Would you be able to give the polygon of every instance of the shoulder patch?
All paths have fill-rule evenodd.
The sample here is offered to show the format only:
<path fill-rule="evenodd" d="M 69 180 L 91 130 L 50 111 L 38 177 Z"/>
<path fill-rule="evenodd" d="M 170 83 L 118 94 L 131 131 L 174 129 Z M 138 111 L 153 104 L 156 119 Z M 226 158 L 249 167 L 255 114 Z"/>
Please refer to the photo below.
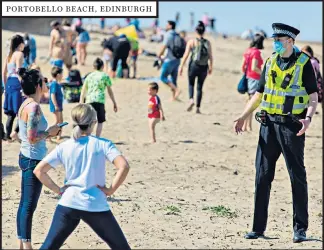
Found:
<path fill-rule="evenodd" d="M 309 60 L 309 56 L 307 54 L 303 53 L 302 52 L 298 58 L 298 62 L 302 64 L 303 64 Z"/>

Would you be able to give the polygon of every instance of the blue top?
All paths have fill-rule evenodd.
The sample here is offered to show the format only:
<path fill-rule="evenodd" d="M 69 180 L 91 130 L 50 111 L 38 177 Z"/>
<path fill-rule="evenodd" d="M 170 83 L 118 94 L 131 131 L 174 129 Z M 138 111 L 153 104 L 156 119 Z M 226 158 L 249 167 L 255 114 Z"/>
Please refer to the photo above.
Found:
<path fill-rule="evenodd" d="M 20 152 L 26 157 L 31 158 L 29 159 L 41 160 L 46 156 L 47 152 L 46 142 L 45 139 L 41 140 L 34 144 L 32 144 L 28 141 L 27 134 L 27 123 L 20 119 L 18 120 L 19 124 L 19 138 L 21 139 L 21 143 Z M 37 133 L 46 131 L 48 124 L 43 113 L 41 111 L 41 115 L 40 120 L 37 127 Z"/>
<path fill-rule="evenodd" d="M 36 48 L 36 40 L 32 37 L 30 35 L 29 40 L 30 38 L 30 44 L 29 42 L 30 49 L 31 51 L 36 50 L 37 46 Z"/>
<path fill-rule="evenodd" d="M 62 85 L 61 85 L 55 81 L 52 81 L 50 85 L 50 102 L 49 100 L 50 108 L 50 112 L 62 111 L 63 109 L 63 98 L 64 100 L 63 91 Z M 51 95 L 54 94 L 55 94 L 56 99 L 58 106 L 60 110 L 55 110 L 55 108 Z"/>
<path fill-rule="evenodd" d="M 170 46 L 173 41 L 174 37 L 176 34 L 175 30 L 171 30 L 167 31 L 167 32 L 163 41 L 163 45 L 167 46 L 168 47 Z M 175 57 L 174 56 L 171 50 L 169 49 L 167 49 L 167 54 L 165 58 L 165 60 L 166 62 L 175 60 L 179 60 L 179 61 L 181 60 Z"/>
<path fill-rule="evenodd" d="M 115 158 L 121 154 L 112 142 L 106 139 L 94 137 L 95 136 L 85 136 L 76 140 L 70 139 L 60 144 L 43 159 L 53 168 L 63 165 L 65 169 L 65 184 L 70 185 L 63 194 L 59 202 L 59 205 L 80 210 L 92 212 L 99 212 L 111 210 L 110 209 L 106 196 L 96 185 L 104 186 L 106 181 L 106 161 L 113 162 Z"/>

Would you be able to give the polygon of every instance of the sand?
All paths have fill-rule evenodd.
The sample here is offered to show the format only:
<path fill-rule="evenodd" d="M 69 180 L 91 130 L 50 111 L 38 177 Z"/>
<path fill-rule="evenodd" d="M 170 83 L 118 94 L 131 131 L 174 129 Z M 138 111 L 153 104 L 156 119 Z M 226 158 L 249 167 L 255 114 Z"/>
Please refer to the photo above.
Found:
<path fill-rule="evenodd" d="M 104 125 L 102 136 L 113 141 L 128 159 L 131 169 L 125 182 L 109 201 L 113 212 L 121 226 L 132 248 L 144 249 L 163 248 L 191 249 L 196 248 L 274 248 L 321 248 L 322 243 L 312 241 L 299 244 L 292 244 L 292 199 L 290 179 L 282 156 L 278 161 L 270 201 L 268 225 L 266 235 L 276 239 L 244 240 L 243 235 L 252 228 L 255 167 L 254 166 L 259 126 L 257 122 L 253 122 L 253 132 L 237 135 L 232 131 L 233 121 L 243 109 L 247 97 L 237 93 L 236 88 L 237 82 L 241 78 L 240 69 L 242 54 L 248 45 L 247 41 L 217 38 L 212 40 L 215 61 L 213 74 L 205 81 L 201 115 L 185 112 L 188 101 L 187 75 L 179 78 L 179 85 L 183 91 L 180 97 L 182 102 L 170 102 L 171 91 L 161 83 L 159 94 L 164 106 L 166 121 L 157 125 L 157 143 L 153 145 L 150 142 L 147 120 L 147 81 L 117 79 L 113 84 L 113 88 L 119 109 L 118 113 L 114 113 L 111 101 L 107 98 L 107 121 Z M 309 186 L 309 225 L 308 236 L 322 240 L 322 111 L 319 106 L 320 114 L 315 116 L 306 136 L 305 161 Z M 20 171 L 18 165 L 19 143 L 11 143 L 3 142 L 2 193 L 3 222 L 2 226 L 3 248 L 17 248 L 16 231 L 16 214 L 20 197 Z M 56 196 L 44 187 L 34 216 L 32 238 L 34 247 L 39 248 L 47 234 L 57 202 Z M 81 249 L 108 248 L 102 241 L 85 223 L 81 222 L 75 231 L 66 241 L 62 249 Z M 90 72 L 94 58 L 101 55 L 100 43 L 103 38 L 100 34 L 93 34 L 86 66 L 80 69 L 83 74 Z M 142 77 L 155 77 L 160 74 L 153 66 L 153 58 L 141 56 L 138 63 L 138 74 Z M 38 47 L 38 57 L 47 55 L 49 38 L 45 36 L 36 36 Z M 238 216 L 223 217 L 206 207 L 224 206 Z M 49 173 L 58 184 L 62 185 L 64 178 L 64 168 L 55 169 Z M 146 50 L 158 52 L 160 45 L 144 42 L 140 43 Z M 75 104 L 66 104 L 64 108 L 64 120 L 70 122 L 70 111 Z M 49 111 L 48 105 L 41 106 L 50 124 L 54 123 L 54 117 Z M 115 172 L 111 164 L 107 164 L 107 184 L 111 182 Z M 271 40 L 265 42 L 264 58 L 272 54 Z M 313 49 L 322 63 L 321 44 L 313 44 Z M 38 61 L 45 76 L 49 76 L 50 67 Z M 2 31 L 2 42 L 10 37 L 14 33 Z M 63 135 L 70 136 L 71 125 L 64 128 Z M 49 150 L 54 148 L 55 144 L 48 144 Z M 5 51 L 3 42 L 2 47 L 3 55 Z M 297 46 L 305 45 L 297 42 Z M 3 115 L 3 123 L 7 119 Z"/>

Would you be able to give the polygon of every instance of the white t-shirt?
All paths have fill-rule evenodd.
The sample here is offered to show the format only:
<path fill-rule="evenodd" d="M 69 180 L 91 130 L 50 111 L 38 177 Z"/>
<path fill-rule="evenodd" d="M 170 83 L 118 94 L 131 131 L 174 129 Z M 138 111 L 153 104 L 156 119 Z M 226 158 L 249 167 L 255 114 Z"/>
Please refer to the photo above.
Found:
<path fill-rule="evenodd" d="M 70 139 L 64 142 L 59 145 L 42 160 L 46 161 L 51 167 L 55 168 L 60 165 L 65 166 L 66 176 L 65 174 L 66 185 L 70 185 L 63 194 L 59 201 L 59 205 L 80 210 L 92 212 L 100 212 L 110 210 L 106 195 L 101 190 L 96 187 L 96 185 L 105 186 L 105 166 L 107 160 L 113 162 L 115 158 L 121 154 L 112 142 L 108 140 L 91 136 L 78 138 L 78 140 Z"/>

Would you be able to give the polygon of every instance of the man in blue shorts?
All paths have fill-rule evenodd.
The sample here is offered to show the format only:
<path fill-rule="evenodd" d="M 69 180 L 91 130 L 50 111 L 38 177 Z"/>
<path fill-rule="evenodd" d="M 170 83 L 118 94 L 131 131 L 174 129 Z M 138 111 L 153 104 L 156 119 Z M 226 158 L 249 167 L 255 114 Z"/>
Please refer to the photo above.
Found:
<path fill-rule="evenodd" d="M 161 81 L 166 84 L 170 87 L 173 93 L 173 100 L 176 100 L 180 93 L 180 91 L 177 87 L 177 82 L 178 70 L 180 63 L 181 58 L 176 58 L 173 54 L 172 50 L 170 49 L 169 49 L 174 41 L 174 37 L 178 34 L 175 31 L 175 29 L 176 25 L 174 21 L 168 21 L 167 25 L 166 30 L 167 31 L 163 42 L 163 46 L 159 54 L 158 55 L 159 59 L 162 59 L 162 55 L 163 55 L 166 49 L 167 49 L 167 53 L 163 60 L 163 63 L 161 69 Z M 171 77 L 171 82 L 168 78 L 169 74 Z"/>

